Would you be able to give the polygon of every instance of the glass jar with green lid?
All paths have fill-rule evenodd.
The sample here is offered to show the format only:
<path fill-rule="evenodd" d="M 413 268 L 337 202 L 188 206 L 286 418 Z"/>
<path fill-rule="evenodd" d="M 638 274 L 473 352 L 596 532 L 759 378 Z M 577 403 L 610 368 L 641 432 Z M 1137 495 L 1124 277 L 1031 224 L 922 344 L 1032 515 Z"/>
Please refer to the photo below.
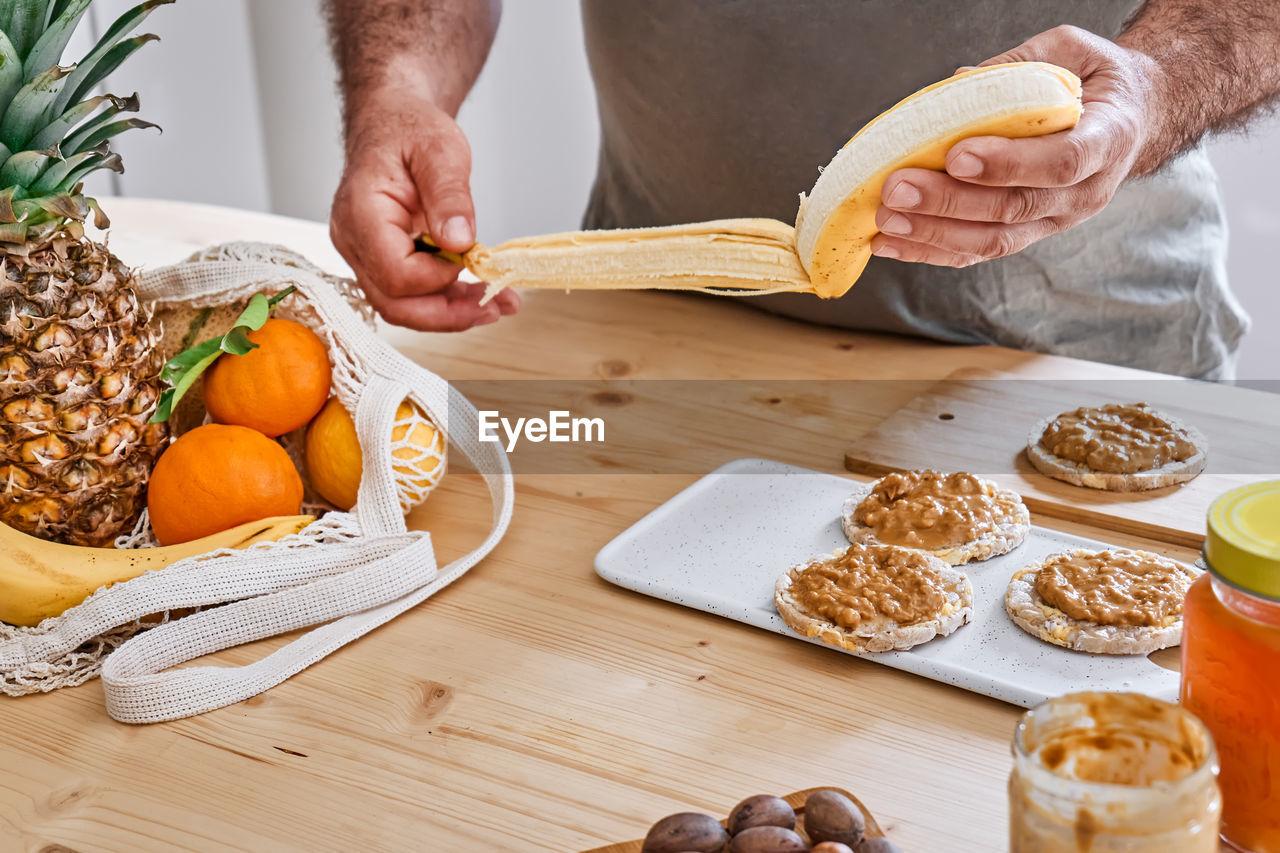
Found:
<path fill-rule="evenodd" d="M 1193 584 L 1186 597 L 1183 615 L 1181 703 L 1205 723 L 1216 741 L 1221 768 L 1219 781 L 1223 796 L 1222 837 L 1233 846 L 1254 853 L 1280 853 L 1280 481 L 1267 481 L 1237 488 L 1220 496 L 1210 507 L 1204 555 L 1210 570 Z"/>

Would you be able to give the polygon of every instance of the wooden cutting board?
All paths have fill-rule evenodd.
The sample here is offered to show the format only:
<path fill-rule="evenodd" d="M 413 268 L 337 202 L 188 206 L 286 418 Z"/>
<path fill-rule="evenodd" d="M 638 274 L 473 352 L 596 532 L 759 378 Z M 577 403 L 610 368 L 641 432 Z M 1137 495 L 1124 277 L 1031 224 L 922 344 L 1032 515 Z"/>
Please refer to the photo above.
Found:
<path fill-rule="evenodd" d="M 986 371 L 962 370 L 939 382 L 857 440 L 846 452 L 845 466 L 853 472 L 877 476 L 896 471 L 925 467 L 951 471 L 963 470 L 989 477 L 1021 494 L 1031 512 L 1194 548 L 1203 546 L 1206 510 L 1213 499 L 1228 489 L 1248 482 L 1280 478 L 1280 392 L 1176 379 L 1147 379 L 1108 381 L 1027 379 Z M 1023 453 L 1031 429 L 1039 419 L 1084 405 L 1145 402 L 1199 428 L 1210 442 L 1205 472 L 1187 484 L 1143 492 L 1118 493 L 1073 486 L 1039 474 Z"/>
<path fill-rule="evenodd" d="M 828 786 L 824 788 L 812 788 L 787 794 L 782 797 L 797 813 L 797 829 L 803 831 L 804 804 L 810 794 L 819 790 L 834 790 L 849 798 L 863 813 L 866 824 L 866 837 L 883 837 L 884 833 L 869 810 L 852 794 L 842 789 Z M 621 842 L 585 851 L 582 853 L 641 853 L 644 839 L 637 839 L 632 841 Z M 727 820 L 721 820 L 722 825 L 727 825 Z"/>

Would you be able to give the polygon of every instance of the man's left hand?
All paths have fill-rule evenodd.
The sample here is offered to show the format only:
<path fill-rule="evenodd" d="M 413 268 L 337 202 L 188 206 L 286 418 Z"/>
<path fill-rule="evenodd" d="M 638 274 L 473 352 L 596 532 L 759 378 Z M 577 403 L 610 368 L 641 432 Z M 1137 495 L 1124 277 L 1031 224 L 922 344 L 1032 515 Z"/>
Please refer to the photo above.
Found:
<path fill-rule="evenodd" d="M 896 171 L 884 182 L 876 223 L 882 232 L 871 241 L 874 255 L 956 268 L 1015 253 L 1044 237 L 1073 227 L 1104 209 L 1131 171 L 1159 114 L 1156 104 L 1160 71 L 1151 58 L 1075 27 L 1061 26 L 1033 37 L 1013 50 L 983 62 L 982 66 L 1015 61 L 1045 61 L 1074 71 L 1082 79 L 1084 113 L 1074 129 L 1034 138 L 974 137 L 958 143 L 947 153 L 945 173 L 915 168 Z"/>

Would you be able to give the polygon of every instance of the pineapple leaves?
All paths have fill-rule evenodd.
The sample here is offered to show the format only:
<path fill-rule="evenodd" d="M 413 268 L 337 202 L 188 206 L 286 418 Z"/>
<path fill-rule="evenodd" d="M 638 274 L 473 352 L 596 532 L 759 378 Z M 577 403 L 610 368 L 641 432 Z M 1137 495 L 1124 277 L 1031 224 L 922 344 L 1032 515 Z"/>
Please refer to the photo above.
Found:
<path fill-rule="evenodd" d="M 60 12 L 58 16 L 37 40 L 23 62 L 23 72 L 26 77 L 32 77 L 59 62 L 72 34 L 93 0 L 70 0 Z"/>
<path fill-rule="evenodd" d="M 0 191 L 0 223 L 12 224 L 20 222 L 20 216 L 14 205 L 14 194 L 17 187 L 9 186 Z"/>
<path fill-rule="evenodd" d="M 59 189 L 70 189 L 85 175 L 98 168 L 110 168 L 119 172 L 122 168 L 119 156 L 111 153 L 104 143 L 97 148 L 73 155 L 52 164 L 32 183 L 27 184 L 34 193 L 50 192 Z M 4 174 L 0 170 L 0 178 Z"/>
<path fill-rule="evenodd" d="M 115 70 L 131 55 L 142 46 L 150 42 L 159 40 L 159 36 L 152 34 L 145 34 L 123 40 L 108 51 L 91 71 L 76 83 L 76 88 L 65 103 L 71 103 L 77 101 L 90 94 L 93 88 Z"/>
<path fill-rule="evenodd" d="M 72 222 L 83 222 L 91 212 L 99 228 L 110 224 L 96 202 L 83 196 L 83 178 L 97 169 L 123 170 L 120 157 L 111 151 L 109 141 L 125 131 L 156 126 L 139 118 L 120 115 L 139 109 L 137 94 L 127 98 L 95 92 L 96 87 L 143 45 L 158 38 L 151 34 L 133 35 L 154 9 L 177 0 L 138 0 L 114 19 L 78 64 L 59 65 L 79 26 L 83 24 L 94 0 L 0 0 L 0 243 L 47 234 Z"/>
<path fill-rule="evenodd" d="M 37 76 L 19 90 L 0 119 L 0 140 L 12 150 L 20 148 L 34 135 L 37 129 L 44 126 L 53 110 L 55 102 L 67 83 L 67 79 L 75 70 L 74 66 L 59 66 L 55 65 Z"/>
<path fill-rule="evenodd" d="M 98 127 L 87 135 L 83 136 L 78 132 L 74 139 L 68 138 L 68 153 L 78 153 L 82 151 L 89 150 L 108 141 L 115 136 L 129 129 L 143 129 L 154 128 L 159 129 L 159 125 L 136 117 L 131 117 Z"/>
<path fill-rule="evenodd" d="M 116 99 L 111 95 L 104 95 L 84 100 L 65 112 L 36 134 L 26 145 L 30 148 L 45 148 L 57 142 L 63 142 L 71 129 L 83 121 L 105 103 Z"/>
<path fill-rule="evenodd" d="M 161 373 L 161 380 L 173 386 L 163 392 L 151 422 L 163 422 L 168 420 L 179 402 L 201 374 L 223 354 L 244 355 L 257 347 L 248 337 L 248 332 L 260 329 L 269 317 L 271 310 L 281 301 L 297 289 L 291 286 L 269 298 L 261 293 L 255 294 L 227 333 L 207 340 L 176 355 L 165 364 Z"/>
<path fill-rule="evenodd" d="M 4 31 L 0 29 L 0 103 L 9 103 L 24 83 L 23 64 L 20 57 L 8 36 Z"/>
<path fill-rule="evenodd" d="M 53 148 L 45 150 L 29 150 L 21 151 L 9 157 L 0 167 L 0 185 L 8 187 L 26 187 L 32 184 L 50 161 L 55 158 L 62 159 L 56 144 Z"/>
<path fill-rule="evenodd" d="M 108 29 L 80 63 L 70 82 L 56 103 L 56 107 L 60 112 L 69 104 L 82 99 L 99 82 L 144 42 L 154 40 L 156 36 L 144 36 L 124 42 L 124 36 L 135 29 L 156 7 L 174 2 L 176 0 L 147 0 L 122 14 Z"/>
<path fill-rule="evenodd" d="M 9 0 L 4 4 L 3 29 L 8 35 L 19 55 L 26 55 L 36 41 L 47 22 L 52 8 L 52 0 Z"/>

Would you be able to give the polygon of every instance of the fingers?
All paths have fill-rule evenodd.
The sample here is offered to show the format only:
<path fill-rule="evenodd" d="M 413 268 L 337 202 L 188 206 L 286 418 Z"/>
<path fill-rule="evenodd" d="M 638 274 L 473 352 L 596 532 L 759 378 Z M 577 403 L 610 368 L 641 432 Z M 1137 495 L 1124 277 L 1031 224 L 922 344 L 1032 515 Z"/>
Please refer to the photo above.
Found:
<path fill-rule="evenodd" d="M 335 246 L 351 265 L 367 291 L 374 288 L 392 299 L 437 292 L 457 278 L 460 267 L 424 253 L 415 251 L 412 238 L 412 213 L 390 194 L 379 188 L 377 178 L 357 173 L 346 179 L 332 210 L 330 232 Z"/>
<path fill-rule="evenodd" d="M 469 183 L 471 160 L 469 144 L 461 130 L 450 122 L 422 145 L 411 150 L 406 163 L 414 182 L 432 238 L 441 248 L 456 252 L 464 252 L 475 243 L 475 214 Z"/>
<path fill-rule="evenodd" d="M 1091 106 L 1074 129 L 1033 138 L 1013 139 L 989 136 L 964 140 L 952 147 L 946 158 L 946 172 L 952 176 L 966 182 L 988 186 L 1065 187 L 1080 183 L 1126 157 L 1133 148 L 1138 128 L 1117 110 L 1100 104 Z"/>
<path fill-rule="evenodd" d="M 496 322 L 503 314 L 500 306 L 492 302 L 484 306 L 478 305 L 485 287 L 480 283 L 456 282 L 443 291 L 427 295 L 398 298 L 390 298 L 374 289 L 366 289 L 366 296 L 377 312 L 390 323 L 422 331 L 447 332 L 464 331 L 471 328 Z"/>
<path fill-rule="evenodd" d="M 1105 203 L 1098 180 L 1090 180 L 1072 188 L 988 187 L 966 183 L 944 173 L 921 169 L 903 169 L 891 174 L 882 187 L 882 205 L 894 211 L 972 221 L 1014 224 L 1056 217 L 1078 220 L 1096 213 Z"/>
<path fill-rule="evenodd" d="M 882 256 L 949 266 L 966 266 L 978 261 L 1002 257 L 1019 251 L 1034 242 L 1060 229 L 1057 223 L 1045 219 L 1011 225 L 982 222 L 972 222 L 918 214 L 909 215 L 882 208 L 877 213 L 876 221 L 882 232 L 872 242 L 872 253 Z"/>

